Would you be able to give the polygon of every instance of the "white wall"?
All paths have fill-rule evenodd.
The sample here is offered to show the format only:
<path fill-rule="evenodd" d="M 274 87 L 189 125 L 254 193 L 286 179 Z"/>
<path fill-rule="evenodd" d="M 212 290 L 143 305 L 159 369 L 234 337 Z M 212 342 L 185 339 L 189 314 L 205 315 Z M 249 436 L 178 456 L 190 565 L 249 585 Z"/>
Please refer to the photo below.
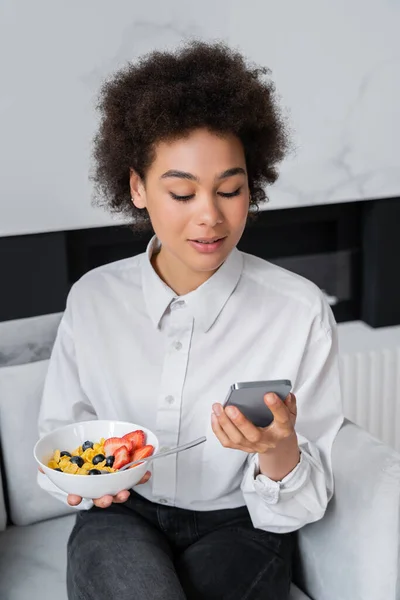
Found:
<path fill-rule="evenodd" d="M 90 206 L 91 187 L 88 178 L 90 143 L 95 127 L 94 98 L 103 77 L 129 60 L 154 48 L 173 47 L 183 39 L 192 36 L 208 39 L 222 38 L 256 61 L 270 67 L 296 134 L 297 154 L 284 163 L 281 178 L 271 192 L 270 208 L 334 202 L 400 195 L 400 79 L 400 3 L 395 0 L 248 0 L 203 0 L 199 2 L 184 0 L 111 1 L 105 0 L 2 0 L 0 7 L 0 236 L 106 225 L 113 222 L 111 217 Z"/>

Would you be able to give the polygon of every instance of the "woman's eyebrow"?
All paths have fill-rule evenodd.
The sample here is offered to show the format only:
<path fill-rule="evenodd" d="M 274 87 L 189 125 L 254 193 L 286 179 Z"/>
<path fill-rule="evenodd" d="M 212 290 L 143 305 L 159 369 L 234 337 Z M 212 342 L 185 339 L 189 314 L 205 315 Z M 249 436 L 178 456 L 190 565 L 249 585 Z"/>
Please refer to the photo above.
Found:
<path fill-rule="evenodd" d="M 199 182 L 199 178 L 192 174 L 191 173 L 178 170 L 169 170 L 163 174 L 159 179 L 170 178 L 179 178 Z M 218 175 L 217 175 L 216 179 L 224 179 L 240 174 L 246 175 L 246 171 L 241 167 L 235 167 L 226 170 Z"/>
<path fill-rule="evenodd" d="M 246 175 L 246 170 L 241 167 L 235 167 L 227 170 L 223 172 L 217 176 L 217 179 L 223 179 L 234 176 L 240 174 Z"/>
<path fill-rule="evenodd" d="M 196 176 L 188 172 L 181 171 L 177 170 L 170 170 L 166 172 L 160 177 L 160 179 L 169 178 L 178 178 L 196 181 L 198 182 L 199 180 Z"/>

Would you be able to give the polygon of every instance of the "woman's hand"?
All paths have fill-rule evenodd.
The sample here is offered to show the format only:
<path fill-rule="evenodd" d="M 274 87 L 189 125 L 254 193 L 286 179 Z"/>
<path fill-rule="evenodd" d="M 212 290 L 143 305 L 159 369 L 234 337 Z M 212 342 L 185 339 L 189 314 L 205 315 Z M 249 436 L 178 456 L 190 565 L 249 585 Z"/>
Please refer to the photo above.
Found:
<path fill-rule="evenodd" d="M 98 499 L 93 500 L 94 505 L 100 508 L 105 508 L 109 507 L 113 503 L 122 503 L 126 502 L 130 495 L 130 492 L 127 490 L 123 490 L 114 496 L 106 495 Z M 70 506 L 77 506 L 82 502 L 82 497 L 77 495 L 69 494 L 67 498 L 67 501 Z M 137 485 L 144 484 L 149 480 L 151 476 L 151 472 L 147 471 L 143 477 L 138 483 Z M 40 467 L 39 470 L 41 473 L 45 473 Z"/>
<path fill-rule="evenodd" d="M 218 403 L 213 405 L 212 422 L 212 429 L 222 445 L 227 448 L 237 449 L 249 453 L 258 453 L 259 455 L 261 473 L 277 481 L 282 479 L 295 468 L 299 461 L 300 455 L 295 428 L 297 414 L 296 397 L 291 392 L 283 402 L 276 394 L 271 393 L 264 396 L 264 401 L 273 414 L 274 420 L 268 427 L 262 428 L 253 425 L 235 406 L 230 406 L 225 409 Z"/>
<path fill-rule="evenodd" d="M 107 508 L 113 503 L 123 503 L 127 501 L 131 493 L 127 490 L 123 490 L 114 496 L 106 495 L 98 499 L 93 500 L 93 504 L 99 508 Z M 80 496 L 69 494 L 67 499 L 68 505 L 75 506 L 79 505 L 82 500 Z M 137 485 L 144 484 L 149 480 L 151 476 L 151 472 L 147 471 L 143 477 L 138 483 Z"/>

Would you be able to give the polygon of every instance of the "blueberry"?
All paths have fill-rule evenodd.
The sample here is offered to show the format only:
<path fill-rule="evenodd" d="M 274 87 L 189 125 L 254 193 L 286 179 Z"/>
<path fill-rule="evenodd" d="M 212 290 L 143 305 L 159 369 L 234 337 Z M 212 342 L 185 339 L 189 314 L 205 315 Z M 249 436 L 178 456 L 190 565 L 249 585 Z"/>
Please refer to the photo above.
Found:
<path fill-rule="evenodd" d="M 67 456 L 67 457 L 71 457 L 71 453 L 70 453 L 67 451 L 63 451 L 60 453 L 60 457 Z"/>
<path fill-rule="evenodd" d="M 92 469 L 88 471 L 88 475 L 100 475 L 101 473 L 101 471 L 97 469 Z"/>
<path fill-rule="evenodd" d="M 70 462 L 75 464 L 79 466 L 77 467 L 82 467 L 84 463 L 84 460 L 79 456 L 73 456 L 70 458 Z"/>
<path fill-rule="evenodd" d="M 105 456 L 102 454 L 97 454 L 97 455 L 93 457 L 92 461 L 93 465 L 97 465 L 99 463 L 103 462 L 105 460 Z"/>
<path fill-rule="evenodd" d="M 85 441 L 82 446 L 82 451 L 84 451 L 90 448 L 93 448 L 93 442 L 89 441 Z"/>
<path fill-rule="evenodd" d="M 112 455 L 111 455 L 106 458 L 106 466 L 112 468 L 115 460 L 115 457 Z"/>
<path fill-rule="evenodd" d="M 63 472 L 62 471 L 60 468 L 56 468 L 55 471 Z"/>

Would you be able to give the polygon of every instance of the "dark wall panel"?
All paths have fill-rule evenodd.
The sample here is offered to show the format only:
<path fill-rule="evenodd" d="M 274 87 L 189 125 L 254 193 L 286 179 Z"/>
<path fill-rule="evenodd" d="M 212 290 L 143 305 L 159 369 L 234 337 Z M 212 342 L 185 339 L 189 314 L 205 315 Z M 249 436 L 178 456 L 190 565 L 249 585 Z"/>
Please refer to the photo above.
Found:
<path fill-rule="evenodd" d="M 67 261 L 65 239 L 65 233 L 54 233 L 6 237 L 0 238 L 0 321 L 20 318 L 56 312 L 63 310 L 69 287 L 67 276 Z"/>
<path fill-rule="evenodd" d="M 374 327 L 380 327 L 400 324 L 400 199 L 390 199 L 369 203 L 365 206 L 363 228 L 363 254 L 361 319 Z"/>
<path fill-rule="evenodd" d="M 260 212 L 256 221 L 250 221 L 239 244 L 240 249 L 280 265 L 313 281 L 334 300 L 333 311 L 338 322 L 361 319 L 374 327 L 400 324 L 400 252 L 399 247 L 400 199 L 392 199 L 295 208 Z M 98 266 L 143 252 L 151 236 L 150 232 L 138 234 L 125 227 L 114 226 L 53 233 L 0 238 L 0 321 L 63 311 L 70 286 L 85 273 Z"/>

